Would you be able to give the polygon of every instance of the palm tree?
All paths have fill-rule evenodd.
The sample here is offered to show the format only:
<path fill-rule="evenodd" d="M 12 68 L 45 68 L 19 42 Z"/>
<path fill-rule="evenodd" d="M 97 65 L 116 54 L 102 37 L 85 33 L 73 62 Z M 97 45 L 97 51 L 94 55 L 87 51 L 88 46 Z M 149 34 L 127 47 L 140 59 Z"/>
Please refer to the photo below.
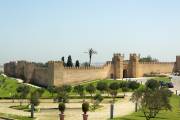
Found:
<path fill-rule="evenodd" d="M 97 54 L 97 52 L 91 48 L 87 51 L 89 52 L 84 52 L 89 54 L 89 67 L 91 64 L 92 56 L 93 54 Z"/>

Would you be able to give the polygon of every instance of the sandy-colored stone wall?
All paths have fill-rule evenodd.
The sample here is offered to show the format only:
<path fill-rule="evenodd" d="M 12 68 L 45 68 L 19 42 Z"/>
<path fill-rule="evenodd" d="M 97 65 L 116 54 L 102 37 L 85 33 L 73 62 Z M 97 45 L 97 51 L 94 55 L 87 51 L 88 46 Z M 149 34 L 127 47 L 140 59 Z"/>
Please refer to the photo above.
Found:
<path fill-rule="evenodd" d="M 49 75 L 48 68 L 38 67 L 40 68 L 36 68 L 34 71 L 33 76 L 31 80 L 31 83 L 42 86 L 49 86 L 50 85 L 49 81 L 50 81 Z"/>
<path fill-rule="evenodd" d="M 51 80 L 51 84 L 58 86 L 59 85 L 65 84 L 67 83 L 63 81 L 67 81 L 63 79 L 64 73 L 63 75 L 64 71 L 64 66 L 62 61 L 56 61 L 52 62 L 48 62 L 49 69 L 49 73 L 50 73 L 52 79 Z"/>
<path fill-rule="evenodd" d="M 123 78 L 123 69 L 124 65 L 123 67 L 124 59 L 124 55 L 123 55 L 119 53 L 118 54 L 114 54 L 113 59 L 112 58 L 113 63 L 114 67 L 113 65 L 114 69 L 113 68 L 114 72 L 113 75 L 114 73 L 114 79 L 119 79 Z"/>
<path fill-rule="evenodd" d="M 180 72 L 180 56 L 176 56 L 176 72 Z"/>
<path fill-rule="evenodd" d="M 180 56 L 176 56 L 176 63 L 174 62 L 155 62 L 157 63 L 151 62 L 139 62 L 139 55 L 134 54 L 130 54 L 130 60 L 124 60 L 124 55 L 118 54 L 114 54 L 112 61 L 108 62 L 107 63 L 100 67 L 81 67 L 77 68 L 73 67 L 72 68 L 64 67 L 63 62 L 61 61 L 49 61 L 48 64 L 41 64 L 33 63 L 25 61 L 11 62 L 5 64 L 4 67 L 4 72 L 9 76 L 20 78 L 27 82 L 43 86 L 48 86 L 53 85 L 58 86 L 64 84 L 70 84 L 99 79 L 113 78 L 132 77 L 141 77 L 145 74 L 148 74 L 152 72 L 157 73 L 171 73 L 176 70 L 180 70 Z"/>
<path fill-rule="evenodd" d="M 174 69 L 175 65 L 174 67 L 175 63 L 173 62 L 156 62 L 158 63 L 154 62 L 156 63 L 152 62 L 145 62 L 143 63 L 142 61 L 140 64 L 139 62 L 138 68 L 138 72 L 139 76 L 143 76 L 145 74 L 153 72 L 156 73 L 172 73 Z"/>
<path fill-rule="evenodd" d="M 74 68 L 69 68 L 67 67 L 63 68 L 63 72 L 59 70 L 58 70 L 59 72 L 57 73 L 62 73 L 60 74 L 54 78 L 54 81 L 55 85 L 59 85 L 73 83 L 78 83 L 80 82 L 93 80 L 100 79 L 110 78 L 110 76 L 112 72 L 112 65 L 110 64 L 106 64 L 105 66 L 101 67 L 91 67 L 87 68 L 83 67 L 78 68 L 72 67 Z"/>
<path fill-rule="evenodd" d="M 16 77 L 16 62 L 11 62 L 4 64 L 4 73 L 11 77 Z"/>
<path fill-rule="evenodd" d="M 26 63 L 24 67 L 24 78 L 25 82 L 29 83 L 30 82 L 31 82 L 32 77 L 33 79 L 34 72 L 36 67 L 35 64 L 31 63 Z"/>

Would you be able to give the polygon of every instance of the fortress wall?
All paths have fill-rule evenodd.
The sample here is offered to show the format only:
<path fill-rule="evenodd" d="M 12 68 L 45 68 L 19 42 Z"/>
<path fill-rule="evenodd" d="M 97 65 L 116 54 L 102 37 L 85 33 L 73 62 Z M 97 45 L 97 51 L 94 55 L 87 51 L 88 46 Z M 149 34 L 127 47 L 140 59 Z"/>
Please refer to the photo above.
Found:
<path fill-rule="evenodd" d="M 49 78 L 50 80 L 49 75 L 48 68 L 44 67 L 39 67 L 35 69 L 34 68 L 33 78 L 32 76 L 32 81 L 30 81 L 34 84 L 44 86 L 48 86 L 49 84 Z"/>
<path fill-rule="evenodd" d="M 138 72 L 139 76 L 143 76 L 145 74 L 152 73 L 150 72 L 161 73 L 172 73 L 174 69 L 175 65 L 175 63 L 173 62 L 140 62 L 138 66 Z"/>
<path fill-rule="evenodd" d="M 176 56 L 176 71 L 180 71 L 180 56 Z"/>
<path fill-rule="evenodd" d="M 5 64 L 4 65 L 4 73 L 9 76 L 12 77 L 16 77 L 16 62 L 10 62 Z"/>
<path fill-rule="evenodd" d="M 130 64 L 126 62 L 126 64 L 124 61 L 123 65 L 123 69 L 126 69 L 127 70 L 129 65 Z"/>
<path fill-rule="evenodd" d="M 66 84 L 66 80 L 63 79 L 64 73 L 64 67 L 63 62 L 59 61 L 55 61 L 57 62 L 49 62 L 48 66 L 49 68 L 49 73 L 52 79 L 50 81 L 51 84 L 58 86 L 64 84 Z"/>
<path fill-rule="evenodd" d="M 31 82 L 31 81 L 33 77 L 34 71 L 36 67 L 36 65 L 32 63 L 26 63 L 24 67 L 24 75 L 25 81 L 23 81 L 27 83 Z"/>
<path fill-rule="evenodd" d="M 112 67 L 114 67 L 110 64 L 106 65 L 102 67 L 98 67 L 82 68 L 64 68 L 63 77 L 63 84 L 74 83 L 78 83 L 80 82 L 93 80 L 97 79 L 101 79 L 110 78 L 111 73 L 113 73 L 112 70 L 113 70 Z"/>
<path fill-rule="evenodd" d="M 25 79 L 24 72 L 24 68 L 26 64 L 26 61 L 18 61 L 16 67 L 16 77 L 18 78 Z"/>

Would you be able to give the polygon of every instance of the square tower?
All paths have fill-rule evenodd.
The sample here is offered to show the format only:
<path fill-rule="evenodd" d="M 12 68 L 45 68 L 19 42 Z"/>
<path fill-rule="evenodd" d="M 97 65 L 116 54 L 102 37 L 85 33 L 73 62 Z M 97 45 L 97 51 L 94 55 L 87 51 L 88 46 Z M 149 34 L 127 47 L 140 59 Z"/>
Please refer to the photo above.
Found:
<path fill-rule="evenodd" d="M 140 55 L 138 55 L 134 53 L 132 54 L 130 54 L 129 68 L 129 77 L 134 78 L 140 77 L 139 76 L 138 72 L 139 64 Z"/>
<path fill-rule="evenodd" d="M 178 72 L 180 72 L 180 56 L 176 56 L 176 67 L 175 71 Z"/>
<path fill-rule="evenodd" d="M 123 69 L 124 55 L 123 55 L 119 53 L 115 54 L 114 54 L 113 58 L 112 62 L 113 60 L 114 74 L 114 79 L 119 79 L 123 78 Z"/>

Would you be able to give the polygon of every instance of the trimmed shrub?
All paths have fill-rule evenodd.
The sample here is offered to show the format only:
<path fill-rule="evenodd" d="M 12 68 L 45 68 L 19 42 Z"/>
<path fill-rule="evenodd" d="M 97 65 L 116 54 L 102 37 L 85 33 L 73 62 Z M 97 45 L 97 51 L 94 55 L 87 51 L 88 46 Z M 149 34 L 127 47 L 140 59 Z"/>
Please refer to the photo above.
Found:
<path fill-rule="evenodd" d="M 63 114 L 66 108 L 65 103 L 61 102 L 60 101 L 58 108 L 61 113 L 62 114 Z"/>
<path fill-rule="evenodd" d="M 84 102 L 82 105 L 82 110 L 84 113 L 85 115 L 89 110 L 89 103 L 88 102 Z"/>
<path fill-rule="evenodd" d="M 127 85 L 129 89 L 130 89 L 134 90 L 139 88 L 140 84 L 138 82 L 134 81 L 128 81 Z"/>

